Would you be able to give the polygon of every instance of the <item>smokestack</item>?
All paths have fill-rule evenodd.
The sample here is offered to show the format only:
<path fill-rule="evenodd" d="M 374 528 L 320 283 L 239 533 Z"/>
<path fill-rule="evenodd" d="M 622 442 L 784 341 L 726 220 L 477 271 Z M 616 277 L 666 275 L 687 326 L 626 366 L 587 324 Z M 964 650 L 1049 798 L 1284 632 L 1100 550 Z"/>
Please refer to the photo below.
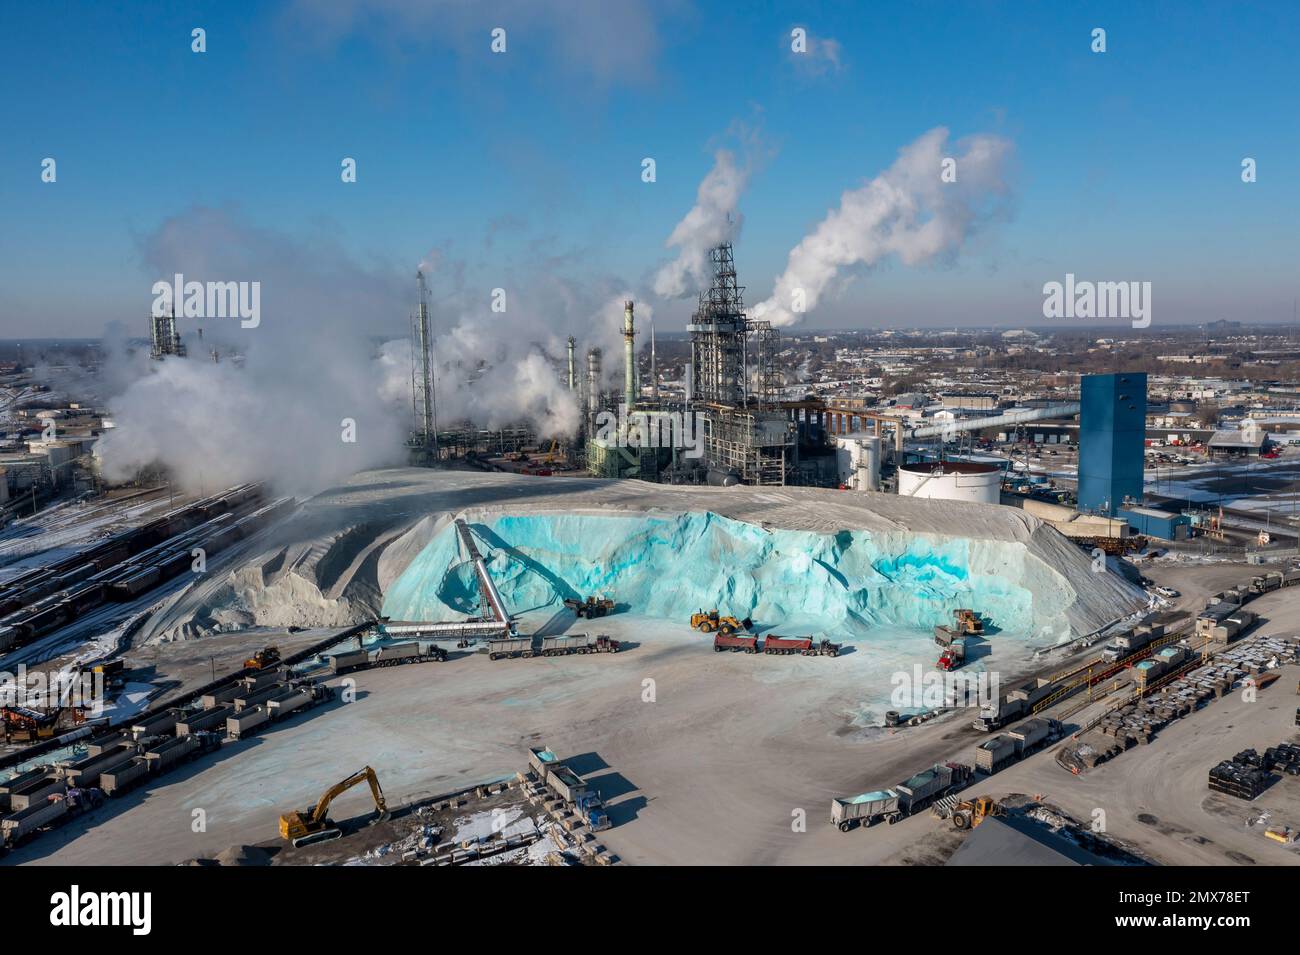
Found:
<path fill-rule="evenodd" d="M 657 401 L 658 397 L 657 386 L 656 354 L 655 349 L 655 336 L 652 311 L 650 322 L 650 363 L 651 377 L 652 381 L 650 391 L 650 397 Z"/>
<path fill-rule="evenodd" d="M 634 325 L 633 301 L 625 301 L 624 333 L 625 353 L 625 376 L 624 403 L 628 409 L 634 408 L 636 401 L 636 373 L 634 339 L 635 334 Z"/>
<path fill-rule="evenodd" d="M 589 350 L 587 357 L 588 368 L 587 372 L 588 382 L 587 394 L 588 404 L 588 433 L 595 434 L 595 420 L 599 411 L 600 401 L 600 374 L 601 352 L 599 348 L 594 348 Z"/>
<path fill-rule="evenodd" d="M 567 342 L 568 389 L 572 393 L 575 388 L 575 337 L 569 336 Z"/>

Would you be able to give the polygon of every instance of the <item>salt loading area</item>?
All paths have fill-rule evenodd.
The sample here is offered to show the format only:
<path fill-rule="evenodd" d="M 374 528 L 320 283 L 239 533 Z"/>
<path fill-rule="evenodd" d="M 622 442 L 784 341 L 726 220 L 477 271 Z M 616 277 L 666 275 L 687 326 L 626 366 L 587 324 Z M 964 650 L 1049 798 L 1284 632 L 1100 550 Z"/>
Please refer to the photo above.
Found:
<path fill-rule="evenodd" d="M 519 769 L 521 743 L 541 738 L 586 766 L 606 769 L 603 790 L 627 861 L 682 860 L 726 848 L 737 860 L 768 851 L 792 860 L 811 847 L 787 842 L 778 806 L 821 804 L 858 787 L 865 760 L 887 778 L 926 759 L 914 730 L 907 749 L 878 730 L 893 673 L 915 664 L 932 667 L 935 648 L 929 630 L 956 606 L 980 605 L 990 623 L 990 656 L 1015 653 L 1102 627 L 1146 603 L 1141 593 L 1110 573 L 1094 573 L 1086 555 L 1022 512 L 997 507 L 803 489 L 688 489 L 581 479 L 539 481 L 508 475 L 400 470 L 368 473 L 307 503 L 263 551 L 159 620 L 146 640 L 224 639 L 214 622 L 236 621 L 245 626 L 330 626 L 367 618 L 456 620 L 473 610 L 473 568 L 458 549 L 455 518 L 467 520 L 521 633 L 600 632 L 624 642 L 633 653 L 493 663 L 473 648 L 453 649 L 447 665 L 358 672 L 356 702 L 323 708 L 150 791 L 147 798 L 73 838 L 19 851 L 35 861 L 177 861 L 204 852 L 266 840 L 277 812 L 313 801 L 324 785 L 364 764 L 377 767 L 389 794 L 436 794 L 510 777 Z M 853 648 L 836 660 L 714 655 L 708 638 L 689 628 L 691 613 L 715 608 L 753 619 L 760 632 L 827 634 Z M 617 612 L 595 621 L 576 621 L 562 600 L 594 591 L 613 596 Z M 739 784 L 754 794 L 754 806 L 720 815 L 699 802 L 699 786 L 723 792 Z M 164 820 L 199 803 L 209 808 L 210 831 L 197 837 L 184 826 L 169 840 Z"/>

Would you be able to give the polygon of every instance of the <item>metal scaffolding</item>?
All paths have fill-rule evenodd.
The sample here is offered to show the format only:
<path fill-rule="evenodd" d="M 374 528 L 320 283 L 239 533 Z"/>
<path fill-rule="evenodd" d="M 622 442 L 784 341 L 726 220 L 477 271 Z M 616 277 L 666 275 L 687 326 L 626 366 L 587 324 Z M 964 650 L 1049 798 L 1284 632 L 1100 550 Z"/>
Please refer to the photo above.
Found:
<path fill-rule="evenodd" d="M 692 347 L 692 376 L 695 401 L 727 405 L 744 405 L 747 398 L 747 321 L 743 310 L 742 287 L 738 286 L 731 245 L 725 243 L 709 251 L 715 277 L 709 289 L 700 294 L 698 309 L 688 326 Z"/>
<path fill-rule="evenodd" d="M 793 466 L 797 429 L 786 412 L 779 409 L 782 381 L 776 362 L 780 346 L 779 332 L 766 321 L 750 321 L 745 314 L 741 287 L 737 280 L 731 243 L 723 243 L 709 252 L 714 276 L 710 288 L 700 295 L 699 306 L 688 327 L 691 340 L 692 407 L 705 415 L 705 459 L 710 469 L 735 475 L 743 484 L 786 485 Z M 749 338 L 754 337 L 753 387 L 751 392 Z"/>

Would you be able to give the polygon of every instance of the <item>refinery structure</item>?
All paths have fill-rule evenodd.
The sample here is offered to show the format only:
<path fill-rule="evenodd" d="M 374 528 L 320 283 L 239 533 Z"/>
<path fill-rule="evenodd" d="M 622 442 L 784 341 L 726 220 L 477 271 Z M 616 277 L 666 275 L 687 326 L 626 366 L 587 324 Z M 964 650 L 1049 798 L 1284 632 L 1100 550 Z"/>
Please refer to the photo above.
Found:
<path fill-rule="evenodd" d="M 542 434 L 527 419 L 489 429 L 440 408 L 437 322 L 425 273 L 417 273 L 401 416 L 405 458 L 304 495 L 279 492 L 271 479 L 178 495 L 161 465 L 107 482 L 97 452 L 118 428 L 108 413 L 43 392 L 23 369 L 5 377 L 9 427 L 30 436 L 1 456 L 0 657 L 41 674 L 43 690 L 0 686 L 0 832 L 7 862 L 256 864 L 549 865 L 824 863 L 981 864 L 1028 853 L 1044 864 L 1224 864 L 1243 854 L 1283 863 L 1300 827 L 1300 793 L 1284 777 L 1300 770 L 1286 706 L 1250 709 L 1234 695 L 1300 680 L 1300 637 L 1285 625 L 1300 598 L 1295 532 L 1262 494 L 1198 508 L 1178 499 L 1234 486 L 1243 459 L 1261 481 L 1288 475 L 1286 396 L 1258 392 L 1277 412 L 1201 428 L 1184 378 L 1103 369 L 1055 383 L 1021 375 L 1022 395 L 1003 396 L 978 383 L 949 384 L 953 353 L 928 356 L 926 392 L 835 384 L 862 351 L 885 364 L 910 357 L 886 340 L 859 350 L 836 343 L 825 383 L 810 388 L 789 351 L 824 345 L 806 334 L 796 346 L 747 312 L 729 243 L 709 252 L 710 279 L 673 354 L 681 375 L 662 373 L 666 349 L 631 298 L 589 342 L 567 334 L 545 369 L 578 413 L 571 433 Z M 1144 799 L 1128 750 L 1140 746 L 1161 771 L 1180 814 L 1209 834 L 1204 841 L 1168 840 L 1124 807 Z M 171 316 L 151 320 L 149 377 L 184 373 L 184 331 Z M 213 805 L 210 833 L 160 826 L 200 797 Z M 1089 835 L 1089 809 L 1114 797 L 1117 839 Z M 1224 820 L 1267 792 L 1272 817 L 1247 830 Z M 789 807 L 820 803 L 821 826 L 787 830 Z M 628 686 L 641 686 L 647 706 L 628 706 Z M 700 800 L 701 789 L 753 796 Z"/>

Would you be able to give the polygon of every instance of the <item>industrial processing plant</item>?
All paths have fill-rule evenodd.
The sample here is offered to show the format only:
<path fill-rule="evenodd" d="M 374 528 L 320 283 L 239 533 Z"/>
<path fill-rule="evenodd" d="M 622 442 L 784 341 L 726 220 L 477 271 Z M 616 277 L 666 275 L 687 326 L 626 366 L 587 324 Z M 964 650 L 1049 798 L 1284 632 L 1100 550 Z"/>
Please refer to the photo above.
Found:
<path fill-rule="evenodd" d="M 1056 867 L 1056 897 L 1019 887 L 978 901 L 1022 928 L 1096 926 L 1147 913 L 1216 928 L 1286 906 L 1167 893 L 1246 891 L 1250 872 L 1300 864 L 1300 355 L 1288 250 L 1259 247 L 1259 236 L 1289 235 L 1300 194 L 1282 179 L 1297 136 L 1278 122 L 1294 63 L 1272 46 L 1298 19 L 1155 29 L 1166 13 L 1103 9 L 1096 31 L 1054 10 L 1017 13 L 1015 31 L 974 4 L 933 12 L 710 8 L 708 4 L 286 3 L 162 12 L 133 24 L 93 5 L 17 14 L 5 60 L 26 73 L 69 61 L 68 76 L 15 105 L 21 160 L 0 159 L 19 231 L 0 313 L 0 867 L 22 867 L 53 927 L 103 925 L 117 867 L 137 867 L 168 921 L 210 898 L 246 898 L 241 945 L 290 930 L 307 867 L 331 867 L 367 934 L 380 922 L 357 908 L 424 913 L 430 888 L 411 872 L 379 890 L 373 867 L 456 869 L 606 868 L 887 866 L 904 914 L 943 905 L 920 870 L 935 866 Z M 1150 164 L 1155 142 L 1189 144 L 1174 176 Z M 1244 104 L 1222 92 L 1247 68 L 1265 92 Z M 1186 101 L 1223 121 L 1187 125 Z M 744 69 L 742 97 L 715 95 Z M 1123 163 L 1101 141 L 1134 144 Z M 156 930 L 189 945 L 193 927 Z"/>

